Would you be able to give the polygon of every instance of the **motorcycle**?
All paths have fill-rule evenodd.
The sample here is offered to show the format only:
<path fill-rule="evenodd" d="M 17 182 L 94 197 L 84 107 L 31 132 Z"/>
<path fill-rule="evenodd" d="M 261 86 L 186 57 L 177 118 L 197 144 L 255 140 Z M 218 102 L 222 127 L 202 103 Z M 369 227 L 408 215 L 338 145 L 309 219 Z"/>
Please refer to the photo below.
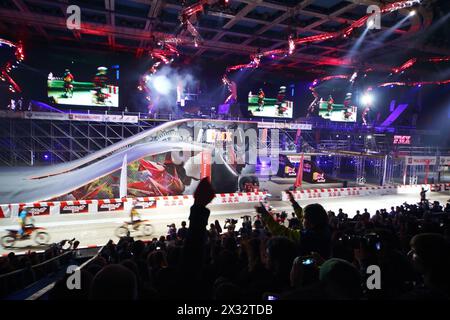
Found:
<path fill-rule="evenodd" d="M 125 222 L 120 226 L 117 228 L 115 232 L 116 236 L 120 238 L 120 237 L 129 236 L 132 231 L 137 231 L 141 232 L 141 234 L 145 236 L 149 236 L 153 234 L 154 230 L 153 226 L 149 223 L 149 220 L 140 220 L 142 221 L 132 223 L 130 222 Z M 137 226 L 135 225 L 138 224 Z"/>
<path fill-rule="evenodd" d="M 8 234 L 2 237 L 0 242 L 3 248 L 9 248 L 13 247 L 16 241 L 26 240 L 33 239 L 36 244 L 41 245 L 48 244 L 50 239 L 50 235 L 45 231 L 47 229 L 40 227 L 35 227 L 34 225 L 30 225 L 25 227 L 24 235 L 22 237 L 19 233 L 19 230 L 7 229 Z"/>

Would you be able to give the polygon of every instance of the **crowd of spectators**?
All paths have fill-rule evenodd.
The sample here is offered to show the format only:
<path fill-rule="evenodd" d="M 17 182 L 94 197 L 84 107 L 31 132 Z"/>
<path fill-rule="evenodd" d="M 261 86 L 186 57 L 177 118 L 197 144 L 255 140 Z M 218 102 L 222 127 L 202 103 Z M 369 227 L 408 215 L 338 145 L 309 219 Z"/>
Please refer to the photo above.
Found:
<path fill-rule="evenodd" d="M 50 295 L 50 299 L 131 299 L 154 300 L 166 299 L 241 300 L 316 300 L 355 299 L 359 300 L 386 299 L 448 299 L 450 295 L 449 204 L 443 207 L 438 203 L 414 205 L 405 204 L 388 209 L 381 209 L 372 214 L 365 209 L 351 218 L 342 210 L 337 213 L 327 211 L 319 204 L 311 204 L 303 208 L 290 196 L 294 212 L 290 218 L 282 219 L 269 207 L 263 204 L 256 207 L 256 217 L 244 216 L 240 228 L 235 219 L 228 219 L 223 228 L 218 221 L 208 224 L 210 212 L 206 206 L 215 195 L 208 181 L 203 179 L 194 195 L 195 202 L 190 211 L 188 229 L 185 222 L 177 231 L 175 225 L 170 225 L 167 237 L 162 236 L 146 243 L 129 237 L 121 238 L 116 245 L 112 240 L 104 247 L 100 255 L 82 270 L 82 290 L 67 290 L 65 277 L 58 282 Z M 366 285 L 371 273 L 367 272 L 369 266 L 378 266 L 381 273 L 380 283 L 372 290 Z"/>
<path fill-rule="evenodd" d="M 75 249 L 79 246 L 79 241 L 71 240 L 64 240 L 58 243 L 53 244 L 41 253 L 36 252 L 31 250 L 25 254 L 21 255 L 17 255 L 12 251 L 6 256 L 0 257 L 0 297 L 2 297 L 24 288 L 34 283 L 39 280 L 49 276 L 60 271 L 63 266 L 71 260 L 71 255 L 62 256 L 67 252 Z"/>

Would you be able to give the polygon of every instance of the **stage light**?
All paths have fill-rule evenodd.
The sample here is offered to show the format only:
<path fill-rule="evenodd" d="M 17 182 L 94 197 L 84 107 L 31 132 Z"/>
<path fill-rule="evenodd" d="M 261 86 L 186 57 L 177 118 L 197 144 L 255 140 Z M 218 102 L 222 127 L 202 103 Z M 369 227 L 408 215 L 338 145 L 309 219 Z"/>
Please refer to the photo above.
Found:
<path fill-rule="evenodd" d="M 410 12 L 409 15 L 410 16 L 412 17 L 413 16 L 416 14 L 416 11 L 414 10 Z"/>
<path fill-rule="evenodd" d="M 153 86 L 156 91 L 163 95 L 167 95 L 170 91 L 172 86 L 169 80 L 166 76 L 157 76 L 153 79 L 152 84 Z"/>
<path fill-rule="evenodd" d="M 368 93 L 364 94 L 361 98 L 361 103 L 364 105 L 370 105 L 372 104 L 374 99 L 373 100 L 373 95 L 372 95 Z"/>
<path fill-rule="evenodd" d="M 368 30 L 369 29 L 372 28 L 373 24 L 374 26 L 374 21 L 372 20 L 370 20 L 367 25 Z"/>
<path fill-rule="evenodd" d="M 372 137 L 373 136 L 369 135 L 368 134 L 367 139 L 372 139 Z"/>

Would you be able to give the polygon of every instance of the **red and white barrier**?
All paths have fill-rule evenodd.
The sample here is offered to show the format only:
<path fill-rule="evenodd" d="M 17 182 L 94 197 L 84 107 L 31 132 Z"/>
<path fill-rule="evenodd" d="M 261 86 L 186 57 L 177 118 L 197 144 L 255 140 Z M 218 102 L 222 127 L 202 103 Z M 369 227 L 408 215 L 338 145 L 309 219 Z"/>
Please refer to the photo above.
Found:
<path fill-rule="evenodd" d="M 296 200 L 301 200 L 323 198 L 332 198 L 338 197 L 359 196 L 376 195 L 399 194 L 403 194 L 420 193 L 422 187 L 428 190 L 435 192 L 450 190 L 450 184 L 434 184 L 432 185 L 418 185 L 384 186 L 362 187 L 339 188 L 317 189 L 309 189 L 292 192 Z M 283 191 L 281 197 L 283 202 L 288 200 L 287 193 Z"/>
<path fill-rule="evenodd" d="M 247 203 L 264 201 L 264 199 L 270 195 L 266 192 L 248 192 L 244 193 L 239 193 L 221 194 L 217 194 L 215 198 L 213 199 L 212 204 L 220 204 L 243 203 Z"/>
<path fill-rule="evenodd" d="M 131 209 L 134 200 L 137 200 L 136 208 L 142 210 L 157 209 L 171 207 L 189 207 L 194 203 L 194 199 L 192 195 L 182 195 L 178 196 L 146 197 L 115 199 L 64 201 L 38 202 L 31 203 L 9 204 L 0 204 L 0 218 L 15 218 L 24 207 L 31 208 L 31 212 L 36 216 L 40 216 L 66 214 L 101 214 L 106 212 L 127 211 Z M 422 187 L 433 192 L 446 191 L 450 190 L 450 183 L 445 184 L 419 185 L 381 186 L 371 187 L 329 188 L 298 190 L 293 193 L 296 200 L 314 199 L 373 195 L 404 194 L 419 193 Z M 271 194 L 265 192 L 246 192 L 240 193 L 219 194 L 212 200 L 212 204 L 255 203 L 263 201 Z M 282 202 L 288 200 L 286 191 L 281 193 Z"/>
<path fill-rule="evenodd" d="M 20 211 L 25 207 L 35 216 L 67 214 L 101 214 L 106 212 L 125 211 L 129 211 L 133 205 L 133 201 L 136 200 L 136 209 L 144 210 L 171 207 L 189 207 L 194 203 L 194 199 L 192 195 L 182 195 L 178 196 L 144 197 L 133 198 L 92 200 L 64 201 L 39 202 L 14 204 L 6 204 L 0 205 L 0 218 L 12 218 L 17 217 Z M 212 204 L 255 202 L 263 201 L 268 196 L 268 192 L 251 192 L 247 193 L 217 194 L 213 200 Z"/>

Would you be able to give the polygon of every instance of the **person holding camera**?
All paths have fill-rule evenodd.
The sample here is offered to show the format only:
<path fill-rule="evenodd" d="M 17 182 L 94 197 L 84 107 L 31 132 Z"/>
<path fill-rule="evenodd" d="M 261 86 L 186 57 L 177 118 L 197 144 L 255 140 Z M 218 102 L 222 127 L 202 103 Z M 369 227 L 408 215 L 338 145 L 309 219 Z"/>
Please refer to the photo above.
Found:
<path fill-rule="evenodd" d="M 252 232 L 252 228 L 251 217 L 249 216 L 244 216 L 240 218 L 243 219 L 242 226 L 239 230 L 239 234 L 243 237 L 248 237 L 250 236 Z"/>
<path fill-rule="evenodd" d="M 173 223 L 171 224 L 166 226 L 169 228 L 167 237 L 169 241 L 172 240 L 176 240 L 177 236 L 177 229 L 175 224 Z"/>

